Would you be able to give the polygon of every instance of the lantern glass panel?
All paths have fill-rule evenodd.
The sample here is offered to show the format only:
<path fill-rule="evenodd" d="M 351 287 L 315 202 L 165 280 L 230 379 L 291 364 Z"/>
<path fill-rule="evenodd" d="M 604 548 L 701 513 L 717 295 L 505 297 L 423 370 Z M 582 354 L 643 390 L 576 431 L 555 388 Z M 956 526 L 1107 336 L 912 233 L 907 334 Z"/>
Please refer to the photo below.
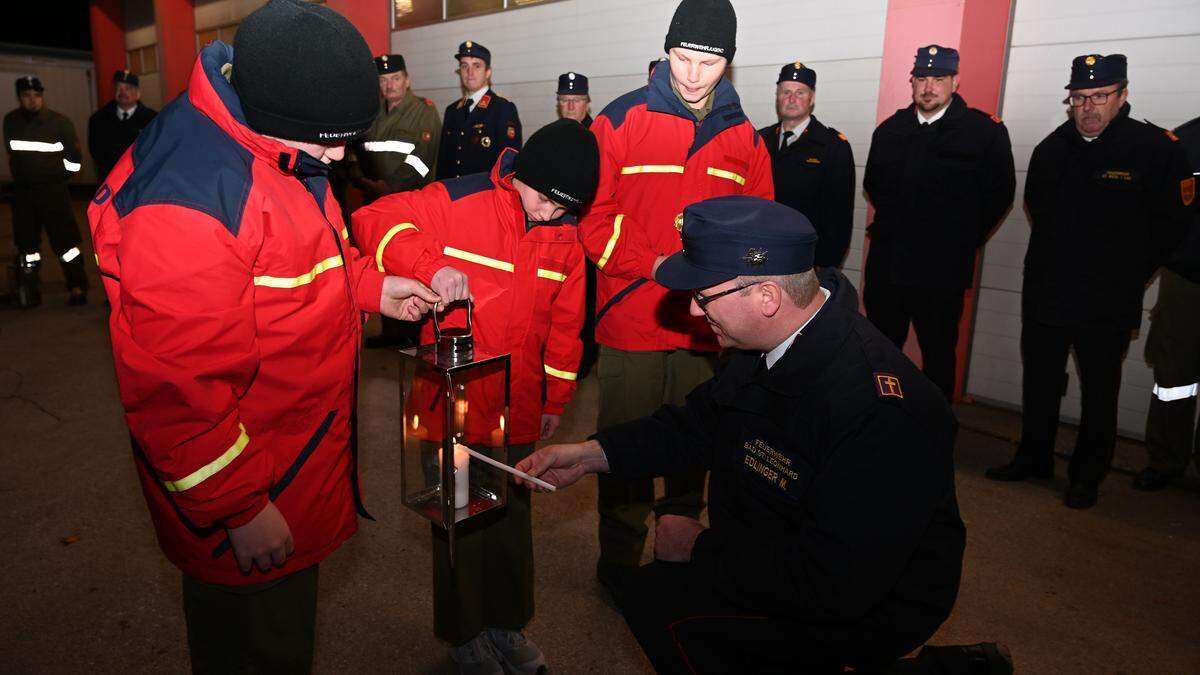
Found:
<path fill-rule="evenodd" d="M 449 363 L 438 358 L 436 346 L 401 350 L 402 489 L 406 505 L 442 527 L 449 528 L 455 523 L 506 504 L 508 474 L 467 452 L 466 448 L 502 463 L 507 463 L 507 423 L 509 399 L 509 356 L 491 356 L 478 353 L 465 362 Z"/>

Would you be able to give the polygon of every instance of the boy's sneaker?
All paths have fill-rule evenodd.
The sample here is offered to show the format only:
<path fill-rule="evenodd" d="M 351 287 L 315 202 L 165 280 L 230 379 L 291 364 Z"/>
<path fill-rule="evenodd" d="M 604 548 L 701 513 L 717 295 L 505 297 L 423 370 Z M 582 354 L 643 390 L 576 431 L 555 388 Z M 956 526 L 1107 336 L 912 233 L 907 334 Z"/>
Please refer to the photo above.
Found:
<path fill-rule="evenodd" d="M 458 664 L 460 675 L 503 675 L 503 669 L 500 663 L 498 655 L 488 639 L 481 633 L 468 642 L 458 647 L 454 647 L 449 650 L 451 658 Z"/>
<path fill-rule="evenodd" d="M 521 632 L 490 628 L 483 631 L 487 638 L 511 673 L 515 675 L 535 675 L 546 671 L 546 662 L 543 653 L 533 642 L 524 636 Z"/>

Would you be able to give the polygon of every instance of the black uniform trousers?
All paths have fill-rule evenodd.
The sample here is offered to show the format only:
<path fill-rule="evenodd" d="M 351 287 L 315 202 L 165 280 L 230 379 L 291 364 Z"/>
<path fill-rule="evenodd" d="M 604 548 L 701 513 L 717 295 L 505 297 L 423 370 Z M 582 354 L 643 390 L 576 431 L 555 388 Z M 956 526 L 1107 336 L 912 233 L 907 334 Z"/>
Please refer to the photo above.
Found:
<path fill-rule="evenodd" d="M 911 322 L 916 334 L 921 353 L 924 374 L 938 386 L 949 401 L 953 400 L 956 371 L 956 350 L 959 323 L 962 315 L 964 298 L 964 289 L 940 289 L 920 288 L 898 285 L 892 282 L 885 265 L 872 265 L 868 258 L 863 299 L 868 319 L 899 348 L 903 349 Z"/>
<path fill-rule="evenodd" d="M 908 612 L 901 617 L 884 608 L 857 622 L 835 627 L 748 612 L 722 598 L 713 580 L 694 564 L 656 561 L 633 571 L 616 597 L 628 625 L 659 675 L 750 673 L 841 673 L 846 665 L 854 666 L 857 672 L 882 673 L 904 655 L 923 644 L 936 630 L 945 616 L 937 611 L 925 617 Z"/>
<path fill-rule="evenodd" d="M 456 526 L 454 565 L 450 566 L 448 533 L 437 524 L 432 524 L 434 629 L 437 637 L 455 646 L 468 642 L 486 628 L 520 631 L 528 624 L 534 613 L 531 490 L 510 487 L 507 492 L 507 506 L 475 517 Z M 534 444 L 525 444 L 508 447 L 508 465 L 514 465 L 532 453 Z"/>
<path fill-rule="evenodd" d="M 1122 363 L 1131 338 L 1131 329 L 1104 322 L 1093 322 L 1068 326 L 1047 325 L 1027 315 L 1023 319 L 1021 346 L 1023 361 L 1023 435 L 1014 461 L 1035 470 L 1051 467 L 1061 402 L 1066 389 L 1068 351 L 1073 348 L 1076 356 L 1082 398 L 1079 430 L 1068 473 L 1070 483 L 1096 488 L 1110 469 L 1116 439 L 1117 409 Z"/>
<path fill-rule="evenodd" d="M 1193 282 L 1169 269 L 1161 271 L 1158 301 L 1151 315 L 1151 323 L 1145 351 L 1146 360 L 1154 369 L 1155 391 L 1151 399 L 1146 428 L 1146 439 L 1151 467 L 1168 476 L 1182 476 L 1193 456 L 1200 470 L 1200 434 L 1197 430 L 1197 398 L 1200 385 L 1200 283 Z"/>
<path fill-rule="evenodd" d="M 314 565 L 288 576 L 270 582 L 240 586 L 230 586 L 205 583 L 184 575 L 182 579 L 183 601 L 192 671 L 198 675 L 217 675 L 251 673 L 311 673 L 314 648 L 319 565 Z"/>
<path fill-rule="evenodd" d="M 62 264 L 69 287 L 85 288 L 87 283 L 86 276 L 82 275 L 83 267 L 82 255 L 69 262 L 63 262 L 61 256 L 71 248 L 81 246 L 81 236 L 72 208 L 71 198 L 67 182 L 23 186 L 14 186 L 12 203 L 14 242 L 20 254 L 27 255 L 40 251 L 42 230 L 46 231 L 52 249 Z"/>

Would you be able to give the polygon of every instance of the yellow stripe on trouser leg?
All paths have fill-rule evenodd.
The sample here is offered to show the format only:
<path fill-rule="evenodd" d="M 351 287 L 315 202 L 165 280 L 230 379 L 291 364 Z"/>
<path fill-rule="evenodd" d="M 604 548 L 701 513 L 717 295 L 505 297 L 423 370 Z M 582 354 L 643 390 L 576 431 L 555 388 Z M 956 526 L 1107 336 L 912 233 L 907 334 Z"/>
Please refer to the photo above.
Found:
<path fill-rule="evenodd" d="M 163 481 L 165 488 L 170 492 L 181 492 L 194 487 L 232 463 L 243 451 L 248 444 L 249 438 L 244 426 L 239 422 L 240 435 L 232 446 L 213 461 L 185 477 L 174 481 Z"/>

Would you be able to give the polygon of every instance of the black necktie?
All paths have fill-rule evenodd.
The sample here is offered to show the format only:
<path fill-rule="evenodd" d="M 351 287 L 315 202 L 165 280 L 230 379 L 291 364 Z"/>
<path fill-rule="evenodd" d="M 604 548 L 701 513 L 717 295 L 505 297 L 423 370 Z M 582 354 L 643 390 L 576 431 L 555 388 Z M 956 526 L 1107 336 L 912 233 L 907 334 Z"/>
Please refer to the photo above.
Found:
<path fill-rule="evenodd" d="M 781 144 L 779 149 L 787 148 L 789 139 L 794 135 L 794 131 L 785 131 L 782 136 Z"/>
<path fill-rule="evenodd" d="M 121 121 L 125 121 L 129 118 L 129 114 L 128 111 L 121 111 Z"/>

